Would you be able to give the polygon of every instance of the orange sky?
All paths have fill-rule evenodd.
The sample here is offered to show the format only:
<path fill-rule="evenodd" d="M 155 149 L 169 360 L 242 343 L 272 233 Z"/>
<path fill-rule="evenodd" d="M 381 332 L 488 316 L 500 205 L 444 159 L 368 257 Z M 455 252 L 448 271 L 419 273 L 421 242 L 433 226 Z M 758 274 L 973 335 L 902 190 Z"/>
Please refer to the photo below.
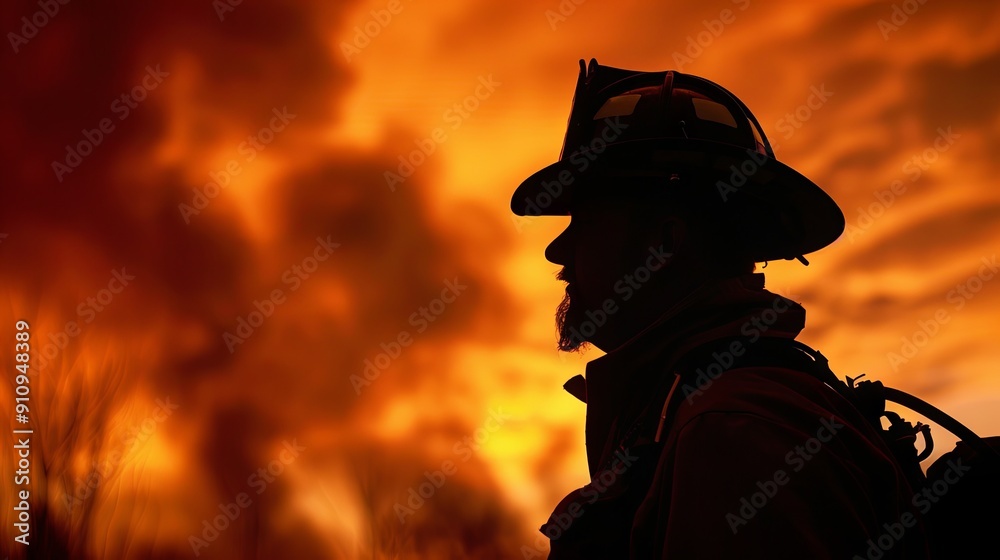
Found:
<path fill-rule="evenodd" d="M 507 202 L 517 183 L 558 156 L 580 58 L 637 70 L 679 69 L 717 81 L 749 104 L 781 159 L 826 189 L 845 211 L 849 231 L 833 245 L 810 256 L 811 265 L 774 261 L 765 271 L 769 288 L 804 304 L 808 314 L 802 340 L 822 350 L 842 376 L 863 372 L 932 401 L 984 434 L 1000 433 L 999 347 L 994 342 L 1000 280 L 986 277 L 1000 247 L 1000 193 L 993 188 L 1000 121 L 1000 10 L 988 2 L 927 2 L 913 12 L 910 5 L 859 1 L 796 3 L 741 0 L 675 5 L 653 2 L 374 2 L 334 4 L 301 1 L 272 6 L 182 1 L 163 8 L 125 5 L 98 16 L 82 5 L 63 5 L 35 34 L 5 51 L 0 222 L 0 336 L 13 336 L 15 320 L 31 322 L 36 470 L 32 488 L 38 548 L 44 539 L 81 557 L 198 558 L 506 558 L 546 549 L 536 530 L 562 495 L 586 482 L 582 405 L 560 387 L 600 352 L 563 356 L 555 351 L 553 312 L 564 290 L 541 251 L 566 226 L 567 218 L 512 219 Z M 39 5 L 21 1 L 2 9 L 2 30 L 18 33 Z M 439 472 L 448 472 L 424 504 L 401 516 L 399 507 Z M 243 496 L 250 501 L 213 539 L 204 526 Z M 110 124 L 90 153 L 73 166 L 66 149 L 92 137 Z M 892 359 L 921 328 L 934 333 L 910 359 Z M 25 559 L 8 534 L 11 509 L 5 504 L 3 554 Z M 0 409 L 13 418 L 13 379 L 0 390 Z M 10 481 L 13 462 L 5 439 L 0 472 Z M 412 173 L 399 164 L 422 146 L 427 155 L 414 156 Z M 0 346 L 3 363 L 14 363 L 11 344 Z M 935 430 L 940 450 L 951 446 L 942 430 Z"/>

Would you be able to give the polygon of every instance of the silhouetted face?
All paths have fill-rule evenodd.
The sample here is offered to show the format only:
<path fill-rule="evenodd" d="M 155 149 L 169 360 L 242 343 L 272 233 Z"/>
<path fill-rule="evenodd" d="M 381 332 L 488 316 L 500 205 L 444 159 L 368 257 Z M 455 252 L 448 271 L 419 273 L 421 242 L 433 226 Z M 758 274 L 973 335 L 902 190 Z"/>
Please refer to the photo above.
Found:
<path fill-rule="evenodd" d="M 564 267 L 556 278 L 567 282 L 566 294 L 557 311 L 557 325 L 560 337 L 559 349 L 572 352 L 589 342 L 608 352 L 643 327 L 650 313 L 648 306 L 656 300 L 661 278 L 656 275 L 670 257 L 664 253 L 672 248 L 663 245 L 657 224 L 637 223 L 635 214 L 628 202 L 607 197 L 583 199 L 572 208 L 570 225 L 549 244 L 545 252 L 547 260 Z"/>

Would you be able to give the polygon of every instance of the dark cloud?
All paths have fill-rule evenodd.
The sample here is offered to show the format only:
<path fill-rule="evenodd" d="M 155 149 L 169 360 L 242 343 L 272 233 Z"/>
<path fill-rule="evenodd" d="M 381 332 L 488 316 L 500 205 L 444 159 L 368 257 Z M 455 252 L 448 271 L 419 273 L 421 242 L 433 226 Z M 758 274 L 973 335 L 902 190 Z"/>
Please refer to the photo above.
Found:
<path fill-rule="evenodd" d="M 149 350 L 133 364 L 142 393 L 173 396 L 184 408 L 161 434 L 178 452 L 184 477 L 205 485 L 203 496 L 184 488 L 143 502 L 144 487 L 104 488 L 93 502 L 125 500 L 154 518 L 183 512 L 192 532 L 221 504 L 245 490 L 247 476 L 272 459 L 274 442 L 314 432 L 346 433 L 365 425 L 382 406 L 417 389 L 429 376 L 451 376 L 449 352 L 456 340 L 495 340 L 514 322 L 495 271 L 507 237 L 494 217 L 473 206 L 457 209 L 476 221 L 439 220 L 424 199 L 441 166 L 428 165 L 393 193 L 382 174 L 396 165 L 396 146 L 412 143 L 402 136 L 368 148 L 327 148 L 320 139 L 339 119 L 354 76 L 326 37 L 354 6 L 325 7 L 302 2 L 270 6 L 242 3 L 218 18 L 212 2 L 181 2 L 168 5 L 123 5 L 97 13 L 83 5 L 69 4 L 16 55 L 4 53 L 6 88 L 3 118 L 6 128 L 0 161 L 6 175 L 0 217 L 7 238 L 0 258 L 12 297 L 62 301 L 49 328 L 74 318 L 78 292 L 94 292 L 107 282 L 110 269 L 125 266 L 138 280 L 90 329 L 90 343 L 114 331 L 121 345 Z M 414 550 L 460 549 L 477 558 L 515 552 L 506 541 L 521 528 L 504 505 L 484 463 L 474 460 L 436 502 L 435 513 L 407 525 Z M 282 529 L 303 490 L 287 477 L 279 481 L 202 557 L 331 557 L 319 527 L 299 526 L 293 533 Z M 268 123 L 274 109 L 286 108 L 296 119 L 262 153 L 278 170 L 264 179 L 265 166 L 236 178 L 187 223 L 178 207 L 191 201 L 229 157 L 248 163 L 236 149 L 239 142 Z M 403 330 L 412 331 L 416 347 L 439 356 L 435 369 L 407 356 L 402 356 L 374 389 L 359 396 L 349 379 Z M 288 300 L 231 355 L 222 338 L 276 288 L 284 289 Z M 58 181 L 50 162 L 65 158 L 65 145 L 79 142 L 105 118 L 115 127 L 74 170 Z M 468 290 L 420 338 L 408 318 L 437 297 L 454 277 Z M 283 274 L 312 254 L 319 237 L 341 245 L 296 291 Z M 399 484 L 421 475 L 419 470 L 375 445 L 370 467 Z M 113 100 L 143 82 L 149 67 L 168 76 L 121 120 Z M 326 463 L 362 450 L 312 443 L 299 468 L 322 473 Z M 190 550 L 186 538 L 159 544 L 145 557 L 170 558 Z M 92 535 L 78 525 L 66 533 L 77 543 L 97 538 L 107 519 L 95 517 Z M 5 23 L 38 10 L 36 2 L 6 7 Z M 91 349 L 74 343 L 63 352 L 84 364 Z M 140 528 L 134 546 L 153 548 L 151 528 Z M 429 465 L 433 460 L 416 440 L 406 450 Z M 245 196 L 259 197 L 260 214 L 247 214 Z M 240 191 L 258 180 L 264 189 L 253 196 Z M 263 242 L 254 232 L 263 224 L 273 235 Z M 348 543 L 342 543 L 342 557 L 354 557 Z M 73 418 L 73 410 L 44 412 Z M 109 416 L 102 430 L 115 427 Z M 386 530 L 401 532 L 398 521 Z"/>

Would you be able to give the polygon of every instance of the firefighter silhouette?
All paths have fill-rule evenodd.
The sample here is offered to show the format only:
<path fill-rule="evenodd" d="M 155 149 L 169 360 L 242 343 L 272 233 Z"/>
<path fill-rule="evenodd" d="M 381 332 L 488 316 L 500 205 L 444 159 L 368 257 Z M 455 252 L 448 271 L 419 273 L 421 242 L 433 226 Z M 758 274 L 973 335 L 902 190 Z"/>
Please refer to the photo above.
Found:
<path fill-rule="evenodd" d="M 546 247 L 545 258 L 562 267 L 557 278 L 567 283 L 566 294 L 556 313 L 560 350 L 574 351 L 591 344 L 606 352 L 565 384 L 566 390 L 586 404 L 586 451 L 592 480 L 562 499 L 541 531 L 551 540 L 550 558 L 735 558 L 927 558 L 928 552 L 923 520 L 908 515 L 913 489 L 878 432 L 844 396 L 805 371 L 810 364 L 787 350 L 806 322 L 801 304 L 766 289 L 755 264 L 784 259 L 808 262 L 804 256 L 834 242 L 846 227 L 842 210 L 819 186 L 777 159 L 758 120 L 735 95 L 709 80 L 675 71 L 645 72 L 620 69 L 582 61 L 560 159 L 529 177 L 514 191 L 510 207 L 518 216 L 570 216 L 569 226 Z"/>

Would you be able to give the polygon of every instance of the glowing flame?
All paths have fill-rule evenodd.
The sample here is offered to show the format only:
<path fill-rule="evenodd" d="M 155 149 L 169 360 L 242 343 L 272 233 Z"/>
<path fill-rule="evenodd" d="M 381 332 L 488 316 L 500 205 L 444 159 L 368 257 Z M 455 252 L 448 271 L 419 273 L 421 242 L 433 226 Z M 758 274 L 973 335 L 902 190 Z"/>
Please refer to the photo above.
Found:
<path fill-rule="evenodd" d="M 594 355 L 561 357 L 554 350 L 552 314 L 562 289 L 541 253 L 566 219 L 512 219 L 506 206 L 514 185 L 557 155 L 581 55 L 614 66 L 652 70 L 672 67 L 714 79 L 751 106 L 785 161 L 827 189 L 842 206 L 853 231 L 802 266 L 772 262 L 766 270 L 769 286 L 804 303 L 809 312 L 804 340 L 821 348 L 843 374 L 867 373 L 931 399 L 985 434 L 1000 432 L 1000 384 L 990 373 L 999 356 L 992 340 L 1000 282 L 993 279 L 1000 198 L 991 185 L 996 173 L 995 59 L 1000 46 L 998 7 L 926 4 L 894 30 L 879 24 L 893 15 L 883 4 L 825 2 L 792 8 L 734 1 L 700 9 L 635 2 L 610 7 L 594 3 L 429 4 L 375 1 L 344 7 L 309 1 L 270 6 L 199 3 L 125 7 L 98 20 L 67 4 L 18 49 L 8 82 L 16 85 L 0 154 L 8 178 L 0 211 L 0 269 L 6 296 L 0 320 L 0 361 L 15 364 L 11 328 L 18 319 L 32 323 L 32 548 L 35 557 L 164 558 L 193 553 L 206 558 L 520 558 L 523 546 L 545 553 L 536 530 L 561 496 L 587 481 L 582 436 L 584 407 L 560 389 Z M 148 64 L 170 73 L 122 118 L 113 103 L 141 86 Z M 0 384 L 0 411 L 14 419 L 14 384 Z M 6 435 L 0 472 L 10 482 L 17 466 Z M 39 9 L 27 2 L 10 8 L 12 22 Z M 28 558 L 8 537 L 0 554 Z M 0 517 L 10 532 L 15 512 L 6 505 Z M 104 118 L 114 127 L 96 139 Z M 113 283 L 121 270 L 135 280 Z M 289 460 L 293 440 L 304 449 Z M 810 98 L 823 86 L 833 95 Z"/>

